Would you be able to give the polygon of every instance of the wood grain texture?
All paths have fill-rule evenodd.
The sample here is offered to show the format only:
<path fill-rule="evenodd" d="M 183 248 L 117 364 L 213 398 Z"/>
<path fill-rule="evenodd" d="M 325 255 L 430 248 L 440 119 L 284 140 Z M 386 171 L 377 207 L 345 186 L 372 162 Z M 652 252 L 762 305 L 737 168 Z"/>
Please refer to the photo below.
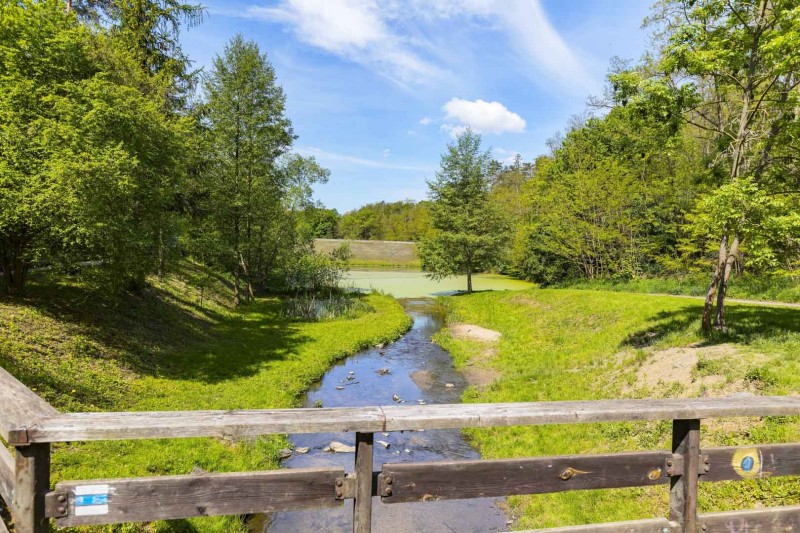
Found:
<path fill-rule="evenodd" d="M 724 417 L 800 415 L 800 396 L 782 396 L 776 397 L 669 399 L 573 401 L 559 402 L 475 404 L 439 404 L 419 406 L 390 406 L 382 407 L 386 417 L 386 431 L 426 429 L 448 429 L 472 427 L 560 424 L 630 421 L 716 418 Z"/>
<path fill-rule="evenodd" d="M 15 460 L 15 474 L 13 500 L 14 520 L 15 533 L 50 533 L 50 525 L 45 514 L 45 495 L 50 489 L 50 444 L 36 444 L 17 448 Z"/>
<path fill-rule="evenodd" d="M 704 533 L 786 533 L 800 531 L 800 506 L 788 506 L 786 507 L 768 508 L 764 509 L 701 514 L 698 519 Z M 654 519 L 563 527 L 519 531 L 515 533 L 669 533 L 676 533 L 681 531 L 680 525 L 662 518 Z"/>
<path fill-rule="evenodd" d="M 98 413 L 63 414 L 43 421 L 28 431 L 31 442 L 54 442 L 191 437 L 241 437 L 271 434 L 341 432 L 357 431 L 372 432 L 383 431 L 383 415 L 381 409 L 376 407 L 358 408 L 324 408 L 224 411 L 189 411 Z"/>
<path fill-rule="evenodd" d="M 705 475 L 700 477 L 701 481 L 718 481 L 800 475 L 800 444 L 779 444 L 775 445 L 758 445 L 750 447 L 724 447 L 703 449 L 703 454 L 708 455 L 710 471 Z M 749 471 L 743 470 L 742 465 L 748 457 L 755 459 L 753 465 Z"/>
<path fill-rule="evenodd" d="M 3 444 L 0 444 L 0 496 L 6 503 L 9 508 L 13 505 L 12 495 L 13 491 L 15 474 L 15 460 L 12 454 L 6 448 Z"/>
<path fill-rule="evenodd" d="M 9 533 L 7 527 L 1 517 L 0 519 L 0 533 Z"/>
<path fill-rule="evenodd" d="M 356 482 L 355 499 L 353 511 L 353 533 L 370 533 L 372 521 L 372 498 L 374 486 L 373 466 L 374 462 L 374 435 L 370 433 L 356 433 L 356 447 L 355 466 Z"/>
<path fill-rule="evenodd" d="M 54 519 L 58 527 L 176 519 L 207 516 L 269 513 L 277 511 L 341 506 L 344 502 L 335 499 L 335 478 L 344 476 L 344 470 L 332 468 L 313 468 L 246 473 L 193 475 L 83 481 L 57 483 L 56 492 L 68 493 L 68 516 Z M 109 485 L 108 514 L 93 516 L 75 516 L 75 487 Z"/>
<path fill-rule="evenodd" d="M 579 490 L 657 485 L 668 483 L 669 479 L 664 470 L 665 462 L 671 454 L 665 451 L 599 455 L 583 455 L 501 460 L 487 460 L 423 463 L 402 463 L 384 464 L 378 489 L 384 503 L 492 497 L 527 494 L 537 494 Z M 385 496 L 386 487 L 392 487 L 391 496 Z"/>
<path fill-rule="evenodd" d="M 313 409 L 230 411 L 190 411 L 64 414 L 43 420 L 27 431 L 30 442 L 49 442 L 162 438 L 248 436 L 276 433 L 306 433 L 348 431 L 368 432 L 520 425 L 532 425 L 727 417 L 800 415 L 800 396 L 692 399 L 614 400 L 503 404 L 440 404 L 421 406 L 401 406 Z"/>
<path fill-rule="evenodd" d="M 0 366 L 0 436 L 9 443 L 16 444 L 21 440 L 17 437 L 12 438 L 12 431 L 27 427 L 44 418 L 58 414 L 57 410 L 51 406 Z"/>
<path fill-rule="evenodd" d="M 786 506 L 788 507 L 769 508 L 756 510 L 736 511 L 700 515 L 700 525 L 704 526 L 703 533 L 766 533 L 795 532 L 800 531 L 800 506 Z"/>

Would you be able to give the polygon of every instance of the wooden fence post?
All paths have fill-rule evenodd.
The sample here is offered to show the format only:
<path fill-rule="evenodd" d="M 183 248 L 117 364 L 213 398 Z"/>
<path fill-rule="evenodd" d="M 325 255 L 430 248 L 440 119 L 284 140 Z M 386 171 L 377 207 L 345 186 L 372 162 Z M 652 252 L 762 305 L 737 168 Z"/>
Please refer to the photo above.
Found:
<path fill-rule="evenodd" d="M 16 533 L 50 533 L 49 522 L 45 515 L 45 496 L 50 488 L 50 444 L 33 444 L 35 445 L 16 447 L 14 504 L 14 524 Z"/>
<path fill-rule="evenodd" d="M 683 464 L 682 472 L 677 476 L 672 476 L 670 484 L 670 520 L 679 523 L 684 533 L 696 533 L 698 526 L 697 508 L 700 454 L 700 420 L 673 420 L 672 453 L 681 457 Z"/>
<path fill-rule="evenodd" d="M 356 432 L 356 449 L 355 462 L 356 484 L 353 521 L 353 532 L 358 533 L 370 533 L 372 517 L 373 471 L 373 444 L 374 434 Z"/>

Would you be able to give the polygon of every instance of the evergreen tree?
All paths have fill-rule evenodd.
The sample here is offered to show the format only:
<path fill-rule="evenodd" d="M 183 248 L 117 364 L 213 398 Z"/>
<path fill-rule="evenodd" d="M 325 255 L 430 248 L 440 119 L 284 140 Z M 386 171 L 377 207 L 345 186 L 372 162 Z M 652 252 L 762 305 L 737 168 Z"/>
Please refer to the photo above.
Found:
<path fill-rule="evenodd" d="M 431 205 L 431 219 L 434 235 L 420 242 L 420 254 L 423 268 L 434 279 L 463 274 L 467 275 L 467 292 L 473 292 L 472 275 L 499 266 L 503 259 L 508 237 L 507 224 L 496 205 L 490 201 L 491 178 L 490 171 L 493 166 L 489 151 L 482 151 L 480 135 L 468 129 L 457 137 L 456 141 L 448 146 L 447 151 L 441 158 L 441 168 L 434 180 L 428 182 Z"/>

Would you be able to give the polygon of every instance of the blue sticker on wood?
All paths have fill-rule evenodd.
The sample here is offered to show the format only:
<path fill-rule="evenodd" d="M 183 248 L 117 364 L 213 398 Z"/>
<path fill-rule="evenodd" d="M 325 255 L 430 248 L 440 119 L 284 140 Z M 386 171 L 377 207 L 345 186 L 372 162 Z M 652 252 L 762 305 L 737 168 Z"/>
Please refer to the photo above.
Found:
<path fill-rule="evenodd" d="M 742 459 L 741 463 L 741 467 L 743 471 L 748 472 L 752 471 L 753 468 L 755 464 L 755 462 L 752 456 L 747 456 Z"/>
<path fill-rule="evenodd" d="M 109 498 L 108 494 L 88 494 L 86 495 L 76 495 L 75 500 L 75 505 L 79 507 L 81 506 L 102 505 L 107 505 L 109 502 Z"/>

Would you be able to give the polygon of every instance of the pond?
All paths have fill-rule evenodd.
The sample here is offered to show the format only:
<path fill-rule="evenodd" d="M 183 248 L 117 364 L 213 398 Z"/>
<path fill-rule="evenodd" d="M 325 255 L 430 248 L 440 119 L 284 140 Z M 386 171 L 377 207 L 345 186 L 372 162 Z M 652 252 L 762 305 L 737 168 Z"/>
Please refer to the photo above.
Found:
<path fill-rule="evenodd" d="M 398 298 L 412 298 L 429 297 L 454 294 L 466 290 L 467 285 L 466 276 L 457 276 L 438 281 L 434 281 L 421 271 L 403 270 L 376 270 L 360 269 L 350 271 L 344 282 L 345 286 L 366 290 L 375 289 L 392 295 Z M 475 291 L 525 290 L 536 286 L 532 283 L 497 274 L 479 274 L 473 276 L 473 287 Z"/>

